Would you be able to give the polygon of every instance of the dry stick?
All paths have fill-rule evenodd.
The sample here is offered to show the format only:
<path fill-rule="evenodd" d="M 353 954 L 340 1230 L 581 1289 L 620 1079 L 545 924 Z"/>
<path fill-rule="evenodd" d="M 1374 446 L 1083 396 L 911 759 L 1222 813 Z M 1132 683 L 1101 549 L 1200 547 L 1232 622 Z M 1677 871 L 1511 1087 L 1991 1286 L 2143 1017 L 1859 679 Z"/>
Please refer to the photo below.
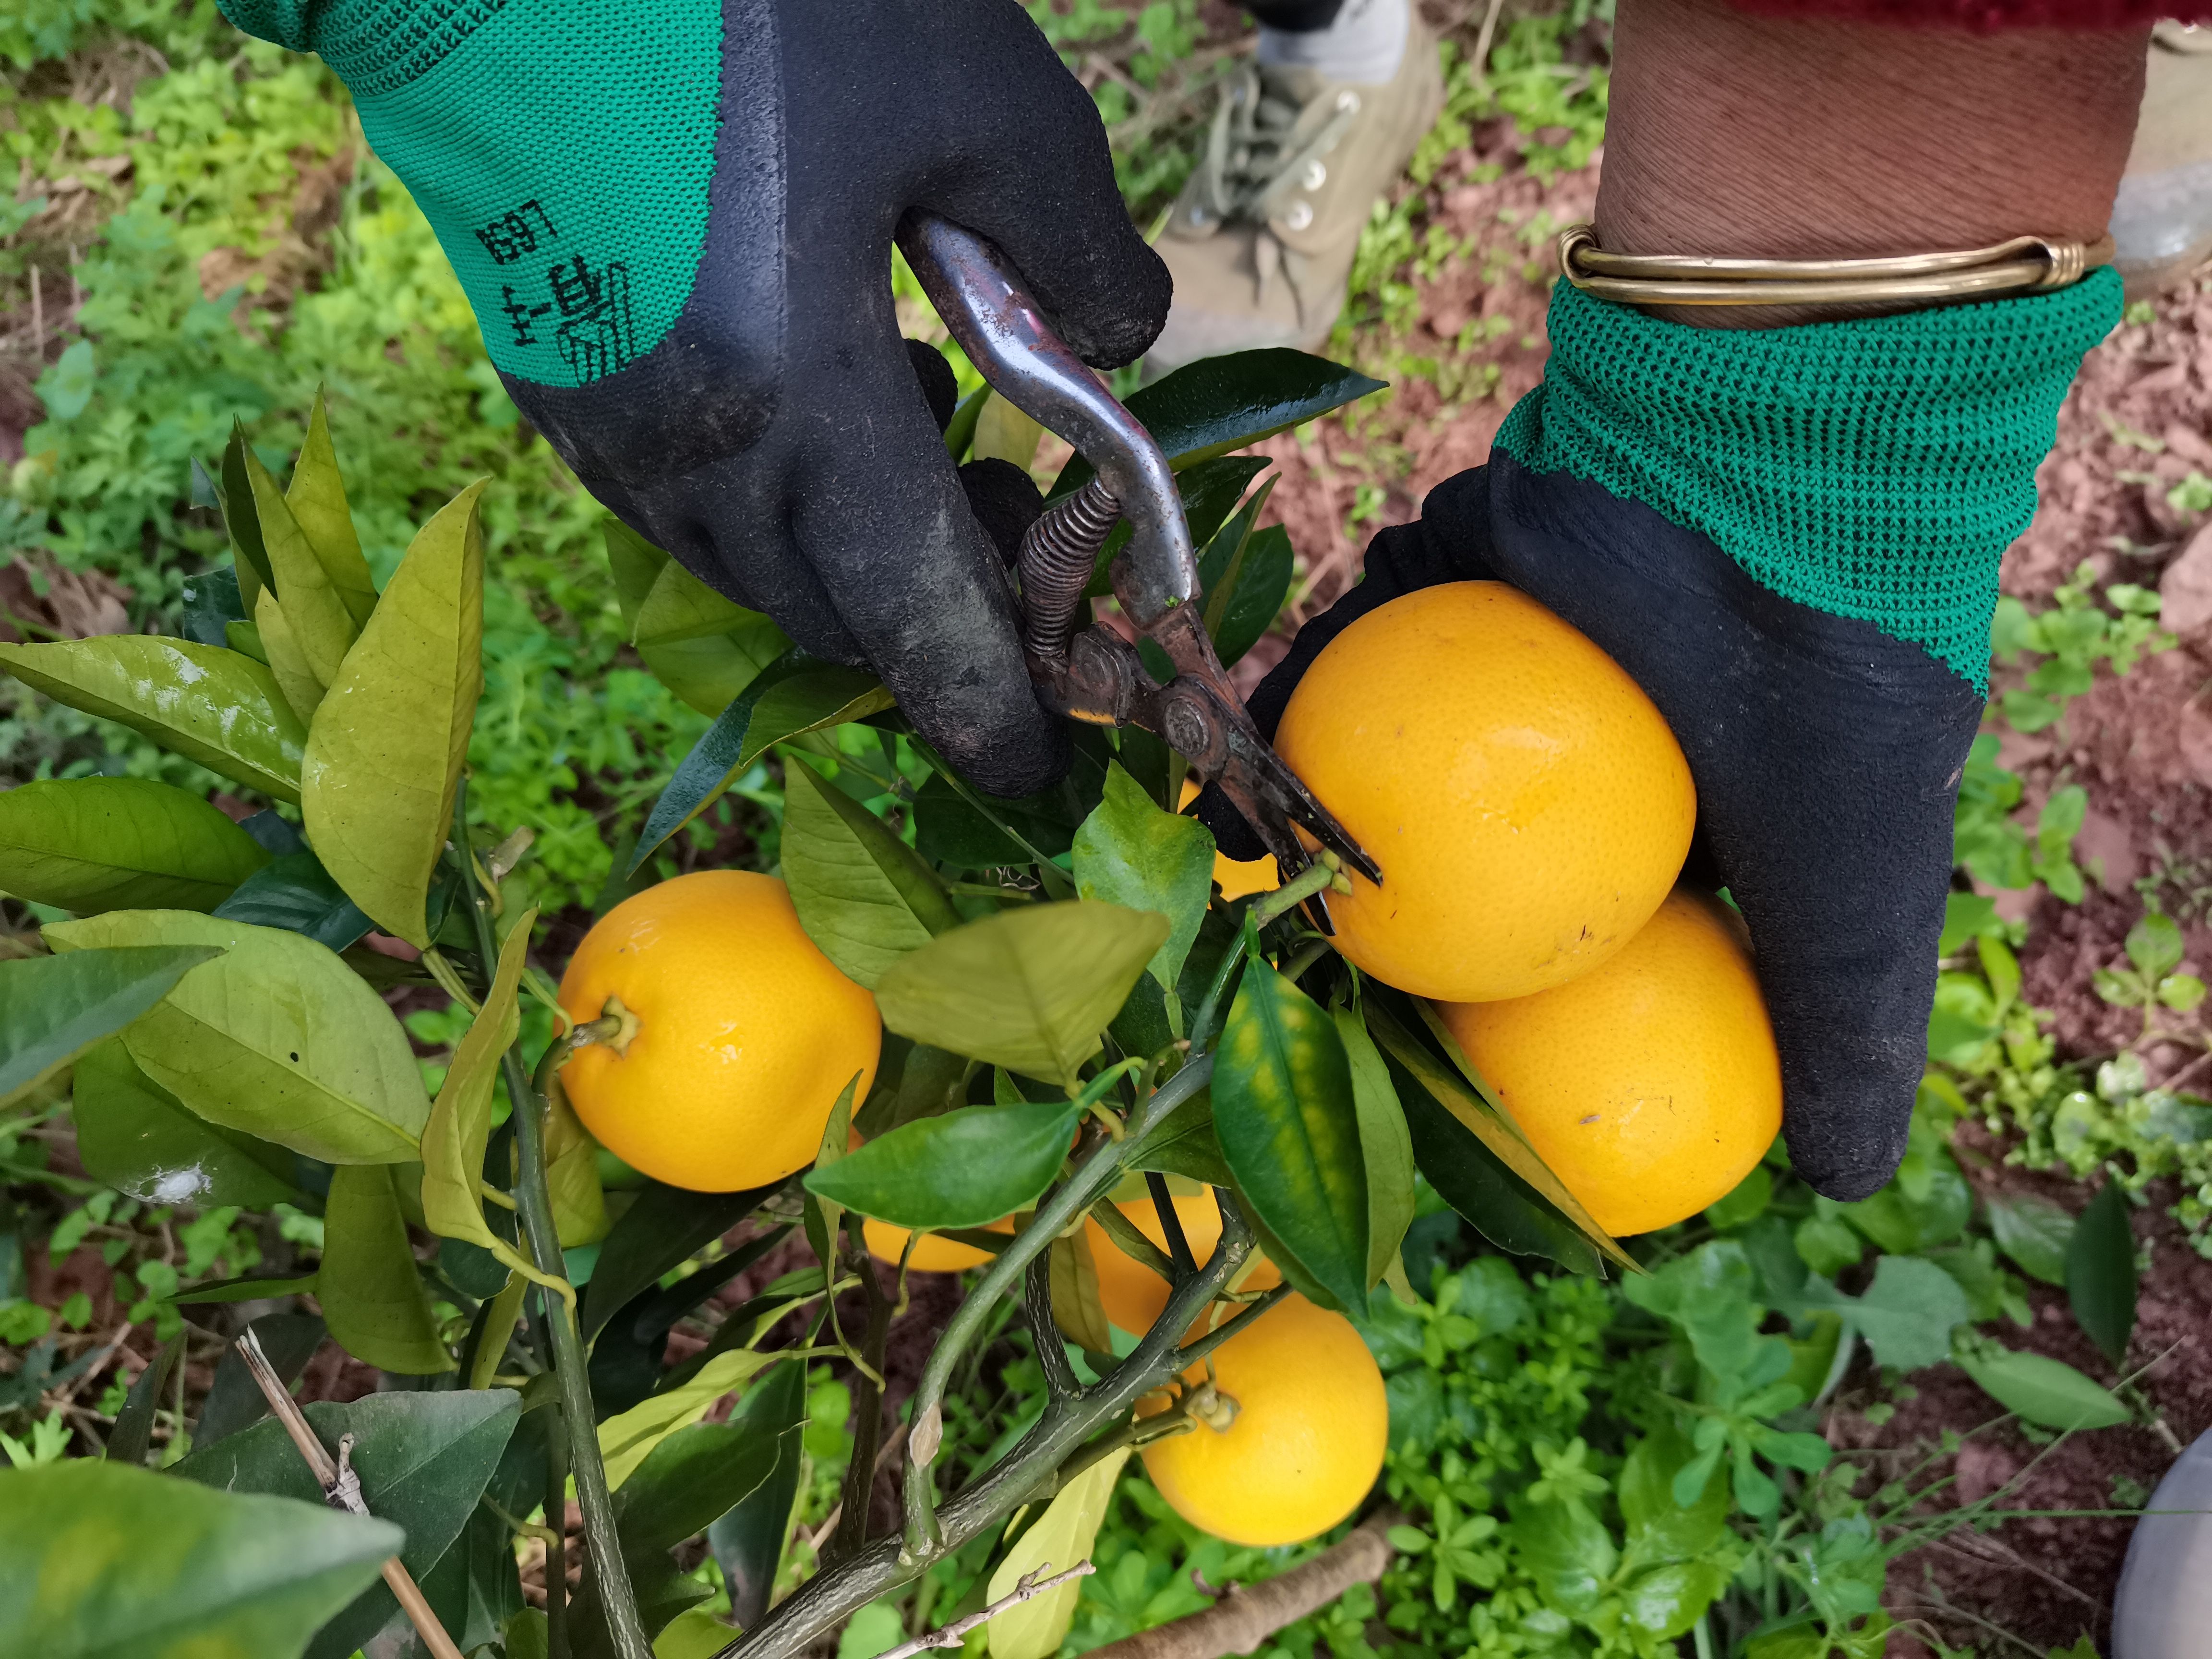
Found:
<path fill-rule="evenodd" d="M 249 1327 L 235 1344 L 272 1411 L 287 1431 L 331 1507 L 368 1518 L 371 1513 L 362 1498 L 359 1480 L 349 1467 L 350 1433 L 340 1441 L 340 1459 L 335 1464 L 264 1353 L 256 1333 Z M 382 1564 L 382 1576 L 434 1659 L 463 1659 L 460 1653 L 403 1563 L 394 1555 Z"/>
<path fill-rule="evenodd" d="M 1048 1564 L 1019 1578 L 1012 1592 L 976 1612 L 886 1651 L 880 1659 L 908 1659 L 925 1651 L 960 1648 L 966 1634 L 1012 1607 L 1043 1595 L 1067 1583 L 1091 1574 L 1097 1569 L 1087 1559 L 1072 1568 L 1049 1577 L 1040 1577 L 1050 1568 Z"/>
<path fill-rule="evenodd" d="M 1336 1600 L 1352 1585 L 1378 1580 L 1394 1556 L 1386 1532 L 1402 1518 L 1387 1509 L 1375 1515 L 1322 1555 L 1286 1574 L 1249 1588 L 1232 1588 L 1211 1608 L 1094 1650 L 1091 1659 L 1213 1659 L 1254 1651 L 1271 1635 Z"/>

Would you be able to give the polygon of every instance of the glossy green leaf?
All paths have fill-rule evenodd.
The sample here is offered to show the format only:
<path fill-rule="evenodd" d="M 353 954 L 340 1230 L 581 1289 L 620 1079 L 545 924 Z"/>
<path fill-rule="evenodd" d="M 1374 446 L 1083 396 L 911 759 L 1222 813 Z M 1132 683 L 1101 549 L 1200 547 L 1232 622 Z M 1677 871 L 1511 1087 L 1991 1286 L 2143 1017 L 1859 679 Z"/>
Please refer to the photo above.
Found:
<path fill-rule="evenodd" d="M 1376 994 L 1368 997 L 1364 1010 L 1368 1029 L 1391 1059 L 1418 1079 L 1430 1097 L 1480 1141 L 1493 1159 L 1509 1170 L 1519 1182 L 1581 1232 L 1603 1255 L 1634 1272 L 1636 1262 L 1595 1221 L 1528 1144 L 1485 1083 L 1479 1089 L 1465 1079 L 1474 1070 L 1426 1004 L 1415 1000 L 1412 1006 L 1459 1069 L 1458 1076 L 1439 1063 Z M 1480 1228 L 1483 1218 L 1462 1211 Z"/>
<path fill-rule="evenodd" d="M 1174 988 L 1210 903 L 1215 848 L 1212 835 L 1194 819 L 1163 811 L 1117 763 L 1108 767 L 1103 799 L 1077 830 L 1073 845 L 1074 883 L 1081 897 L 1158 914 L 1169 922 L 1168 936 L 1146 966 L 1163 987 Z"/>
<path fill-rule="evenodd" d="M 234 647 L 253 654 L 267 665 L 285 703 L 306 731 L 326 692 L 326 684 L 311 664 L 272 591 L 264 589 L 257 598 L 254 622 L 238 628 L 251 630 L 251 639 L 227 629 L 226 639 Z"/>
<path fill-rule="evenodd" d="M 191 1431 L 193 1447 L 204 1450 L 269 1416 L 267 1400 L 234 1342 L 224 1349 L 208 1395 Z M 298 1379 L 328 1334 L 319 1315 L 283 1313 L 263 1316 L 250 1322 L 246 1329 L 254 1335 L 276 1377 L 288 1387 Z"/>
<path fill-rule="evenodd" d="M 343 951 L 358 941 L 371 929 L 371 919 L 345 895 L 312 853 L 303 852 L 282 855 L 252 873 L 211 912 L 221 918 L 297 933 L 332 951 Z"/>
<path fill-rule="evenodd" d="M 2060 1206 L 2032 1194 L 1992 1196 L 1987 1202 L 1988 1220 L 1996 1245 L 2022 1272 L 2046 1284 L 2062 1286 L 2065 1284 L 2067 1253 L 2075 1228 L 2075 1218 Z"/>
<path fill-rule="evenodd" d="M 714 1402 L 767 1367 L 793 1357 L 787 1352 L 763 1352 L 749 1349 L 728 1349 L 712 1356 L 689 1380 L 655 1394 L 641 1404 L 599 1425 L 598 1436 L 610 1488 L 618 1490 L 665 1440 L 699 1420 Z"/>
<path fill-rule="evenodd" d="M 1311 419 L 1382 387 L 1386 384 L 1322 358 L 1287 349 L 1273 348 L 1237 352 L 1192 363 L 1131 394 L 1127 406 L 1152 435 L 1176 468 L 1182 470 Z M 1065 468 L 1048 494 L 1056 498 L 1078 488 L 1091 476 L 1092 469 L 1079 456 Z"/>
<path fill-rule="evenodd" d="M 174 1306 L 212 1304 L 313 1293 L 316 1283 L 315 1273 L 271 1277 L 254 1275 L 197 1285 L 190 1290 L 161 1298 Z"/>
<path fill-rule="evenodd" d="M 545 1150 L 549 1198 L 559 1243 L 565 1250 L 605 1239 L 611 1226 L 598 1168 L 599 1145 L 583 1125 L 556 1078 L 545 1122 Z"/>
<path fill-rule="evenodd" d="M 156 635 L 106 635 L 49 644 L 0 646 L 0 668 L 58 702 L 130 726 L 183 757 L 281 800 L 297 801 L 307 733 L 268 668 L 236 652 Z"/>
<path fill-rule="evenodd" d="M 1183 505 L 1187 527 L 1195 547 L 1205 548 L 1240 501 L 1252 480 L 1273 465 L 1268 456 L 1228 455 L 1194 464 L 1176 474 L 1176 484 Z M 1126 520 L 1115 526 L 1097 556 L 1092 580 L 1085 596 L 1102 597 L 1111 592 L 1110 566 L 1130 538 L 1130 529 Z"/>
<path fill-rule="evenodd" d="M 763 671 L 728 705 L 682 762 L 649 815 L 630 862 L 634 872 L 664 842 L 714 802 L 774 743 L 866 717 L 893 706 L 890 692 L 866 672 L 812 662 L 793 652 Z"/>
<path fill-rule="evenodd" d="M 357 635 L 360 627 L 272 477 L 249 447 L 245 454 L 245 464 L 277 599 L 286 623 L 315 678 L 327 686 L 335 681 L 343 659 Z"/>
<path fill-rule="evenodd" d="M 2130 1205 L 2117 1181 L 2107 1181 L 2078 1217 L 2065 1255 L 2065 1281 L 2070 1306 L 2078 1322 L 2116 1367 L 2123 1364 L 2136 1320 L 2138 1289 L 2135 1242 L 2130 1224 Z"/>
<path fill-rule="evenodd" d="M 2130 1413 L 2121 1400 L 2072 1366 L 2043 1355 L 2005 1349 L 1990 1341 L 1963 1342 L 1953 1357 L 1975 1383 L 2005 1408 L 2044 1428 L 2067 1431 L 2114 1426 L 2130 1421 Z"/>
<path fill-rule="evenodd" d="M 740 1414 L 722 1424 L 696 1423 L 659 1441 L 624 1483 L 616 1499 L 616 1516 L 624 1556 L 643 1559 L 650 1553 L 662 1553 L 702 1532 L 769 1480 L 778 1462 L 780 1437 L 763 1433 Z M 799 1425 L 787 1425 L 781 1432 L 796 1439 Z M 803 1374 L 801 1365 L 785 1368 Z"/>
<path fill-rule="evenodd" d="M 790 641 L 770 618 L 738 605 L 711 589 L 668 555 L 614 520 L 604 526 L 610 567 L 613 570 L 626 633 L 650 671 L 689 705 L 708 716 L 718 715 L 759 673 L 791 649 Z"/>
<path fill-rule="evenodd" d="M 482 684 L 483 537 L 477 510 L 483 483 L 465 489 L 418 531 L 372 617 L 314 716 L 302 765 L 301 805 L 308 840 L 334 879 L 383 930 L 427 948 L 426 899 L 439 857 L 451 831 L 453 800 Z"/>
<path fill-rule="evenodd" d="M 258 520 L 252 483 L 246 466 L 249 447 L 242 424 L 234 420 L 216 481 L 222 518 L 234 552 L 244 614 L 252 616 L 258 593 L 273 589 L 273 578 Z"/>
<path fill-rule="evenodd" d="M 1042 1516 L 1016 1540 L 993 1572 L 986 1593 L 986 1605 L 1010 1595 L 1023 1578 L 1034 1575 L 1048 1578 L 1089 1559 L 1129 1452 L 1124 1448 L 1106 1455 L 1070 1479 L 1055 1494 Z M 1001 1613 L 987 1624 L 990 1659 L 1047 1659 L 1059 1652 L 1073 1621 L 1085 1581 L 1073 1580 Z"/>
<path fill-rule="evenodd" d="M 170 1382 L 183 1352 L 187 1332 L 181 1328 L 164 1344 L 132 1382 L 108 1437 L 103 1455 L 107 1461 L 133 1467 L 143 1466 L 149 1449 L 156 1410 L 169 1396 Z"/>
<path fill-rule="evenodd" d="M 502 1057 L 520 1031 L 519 988 L 537 913 L 533 908 L 519 921 L 502 945 L 493 980 L 470 1027 L 457 1045 L 422 1136 L 422 1206 L 426 1228 L 443 1237 L 473 1243 L 499 1254 L 506 1242 L 493 1233 L 484 1219 L 479 1191 L 490 1131 L 494 1091 Z"/>
<path fill-rule="evenodd" d="M 786 811 L 781 850 L 783 876 L 804 930 L 838 969 L 862 986 L 873 989 L 884 972 L 935 935 L 958 927 L 961 920 L 934 871 L 879 820 L 843 791 L 823 781 L 811 765 L 793 757 L 785 768 Z"/>
<path fill-rule="evenodd" d="M 356 628 L 366 623 L 377 602 L 377 593 L 353 523 L 330 434 L 324 391 L 319 387 L 311 409 L 307 429 L 285 498 L 292 520 L 305 538 L 319 566 Z"/>
<path fill-rule="evenodd" d="M 1218 1044 L 1211 1089 L 1215 1129 L 1224 1156 L 1251 1212 L 1340 1305 L 1355 1309 L 1364 1304 L 1370 1251 L 1367 1177 L 1349 1063 L 1330 1016 L 1282 975 L 1256 960 L 1245 970 Z"/>
<path fill-rule="evenodd" d="M 1648 1638 L 1667 1641 L 1686 1634 L 1727 1587 L 1731 1575 L 1726 1567 L 1713 1561 L 1676 1562 L 1637 1575 L 1623 1587 L 1621 1597 L 1626 1622 Z"/>
<path fill-rule="evenodd" d="M 325 1243 L 318 1275 L 318 1298 L 331 1335 L 349 1353 L 384 1370 L 405 1375 L 433 1375 L 453 1369 L 454 1361 L 438 1336 L 436 1321 L 410 1245 L 392 1166 L 379 1164 L 338 1167 L 333 1173 L 325 1212 Z"/>
<path fill-rule="evenodd" d="M 216 1490 L 115 1462 L 76 1458 L 29 1470 L 0 1471 L 0 1651 L 34 1659 L 297 1659 L 312 1633 L 378 1577 L 382 1562 L 400 1547 L 404 1534 L 391 1521 L 343 1515 L 314 1503 Z"/>
<path fill-rule="evenodd" d="M 1205 1185 L 1229 1188 L 1234 1183 L 1213 1127 L 1210 1091 L 1202 1090 L 1170 1112 L 1129 1154 L 1125 1167 L 1135 1171 L 1154 1170 L 1193 1179 Z"/>
<path fill-rule="evenodd" d="M 806 1189 L 823 1200 L 910 1230 L 986 1226 L 1034 1200 L 1052 1180 L 1067 1155 L 1080 1109 L 1075 1101 L 1060 1101 L 963 1108 L 902 1126 L 867 1142 L 830 1165 L 817 1165 L 805 1178 Z"/>
<path fill-rule="evenodd" d="M 776 1462 L 768 1476 L 708 1528 L 707 1538 L 731 1600 L 731 1617 L 742 1628 L 750 1629 L 768 1608 L 805 1460 L 802 1431 L 808 1422 L 805 1367 L 795 1364 L 776 1368 L 747 1393 L 729 1420 L 751 1436 L 776 1446 Z"/>
<path fill-rule="evenodd" d="M 735 1193 L 697 1193 L 652 1182 L 641 1190 L 604 1241 L 591 1280 L 584 1291 L 580 1322 L 585 1340 L 590 1341 L 622 1307 L 739 1223 L 784 1183 Z"/>
<path fill-rule="evenodd" d="M 1370 1238 L 1368 1285 L 1378 1283 L 1397 1255 L 1414 1213 L 1417 1171 L 1407 1121 L 1384 1062 L 1356 1011 L 1340 1007 L 1331 1015 L 1348 1065 L 1367 1188 Z"/>
<path fill-rule="evenodd" d="M 1678 1503 L 1674 1490 L 1674 1477 L 1692 1457 L 1692 1448 L 1677 1433 L 1669 1429 L 1639 1439 L 1625 1461 L 1618 1482 L 1619 1504 L 1626 1526 L 1629 1553 L 1641 1563 L 1686 1561 L 1717 1550 L 1726 1539 L 1730 1506 L 1726 1486 L 1709 1480 L 1697 1503 L 1686 1506 Z"/>
<path fill-rule="evenodd" d="M 88 777 L 66 781 L 36 781 L 0 793 L 0 892 L 80 914 L 139 908 L 210 909 L 269 860 L 251 836 L 206 800 L 179 787 L 144 779 Z"/>
<path fill-rule="evenodd" d="M 0 961 L 0 1102 L 5 1102 L 47 1079 L 94 1045 L 141 1018 L 159 1003 L 189 971 L 214 959 L 219 950 L 202 942 L 131 941 L 133 946 Z"/>
<path fill-rule="evenodd" d="M 1093 900 L 1027 905 L 965 924 L 903 958 L 879 979 L 876 996 L 887 1028 L 920 1042 L 1053 1082 L 1073 1085 L 1080 1066 L 1102 1048 L 1101 1035 L 1169 933 L 1166 918 Z"/>
<path fill-rule="evenodd" d="M 384 1392 L 347 1404 L 314 1402 L 303 1408 L 311 1427 L 332 1455 L 343 1434 L 355 1436 L 349 1463 L 361 1478 L 363 1498 L 372 1513 L 405 1529 L 405 1541 L 396 1552 L 410 1573 L 422 1580 L 457 1540 L 498 1468 L 520 1420 L 520 1396 L 505 1389 L 480 1391 Z M 313 1479 L 281 1423 L 267 1418 L 215 1443 L 194 1449 L 172 1473 L 211 1488 L 296 1498 L 319 1497 Z M 380 1583 L 354 1600 L 318 1634 L 313 1650 L 319 1655 L 348 1655 L 374 1636 L 398 1610 L 390 1590 Z"/>
<path fill-rule="evenodd" d="M 191 1205 L 204 1210 L 226 1204 L 262 1209 L 277 1202 L 305 1203 L 295 1182 L 295 1155 L 286 1149 L 198 1117 L 141 1070 L 118 1037 L 94 1045 L 78 1060 L 72 1073 L 72 1115 L 80 1159 L 92 1176 L 144 1203 L 163 1206 Z M 57 961 L 97 959 L 85 951 Z"/>
<path fill-rule="evenodd" d="M 45 935 L 59 951 L 131 945 L 207 945 L 224 953 L 191 971 L 125 1036 L 132 1057 L 147 1074 L 202 1117 L 330 1164 L 411 1162 L 430 1106 L 405 1032 L 378 994 L 333 953 L 299 934 L 179 911 L 124 912 L 49 926 Z"/>
<path fill-rule="evenodd" d="M 1256 517 L 1266 495 L 1264 491 L 1212 537 L 1200 562 L 1205 620 L 1220 659 L 1225 665 L 1241 659 L 1273 623 L 1288 594 L 1296 563 L 1287 531 L 1280 525 L 1256 527 Z"/>
<path fill-rule="evenodd" d="M 216 568 L 187 578 L 182 586 L 182 635 L 191 642 L 220 647 L 228 644 L 228 629 L 232 623 L 244 623 L 247 616 L 240 593 L 237 573 L 232 568 Z"/>

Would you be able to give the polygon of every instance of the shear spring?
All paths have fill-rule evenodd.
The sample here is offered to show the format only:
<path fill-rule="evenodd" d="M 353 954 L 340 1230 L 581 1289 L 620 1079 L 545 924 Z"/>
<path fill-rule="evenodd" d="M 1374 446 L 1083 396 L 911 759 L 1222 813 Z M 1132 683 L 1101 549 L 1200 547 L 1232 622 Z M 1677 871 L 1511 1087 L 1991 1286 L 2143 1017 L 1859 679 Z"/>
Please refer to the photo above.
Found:
<path fill-rule="evenodd" d="M 1094 478 L 1073 496 L 1040 517 L 1024 537 L 1018 562 L 1027 641 L 1038 656 L 1055 659 L 1065 656 L 1083 595 L 1091 580 L 1097 554 L 1120 517 L 1120 507 L 1102 480 Z"/>

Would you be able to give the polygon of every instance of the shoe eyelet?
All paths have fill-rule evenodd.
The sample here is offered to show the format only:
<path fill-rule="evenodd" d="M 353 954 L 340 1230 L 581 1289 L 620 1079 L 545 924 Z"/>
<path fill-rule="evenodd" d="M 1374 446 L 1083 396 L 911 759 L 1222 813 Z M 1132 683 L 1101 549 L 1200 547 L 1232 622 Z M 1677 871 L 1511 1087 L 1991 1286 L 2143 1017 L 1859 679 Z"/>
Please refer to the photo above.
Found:
<path fill-rule="evenodd" d="M 1314 212 L 1310 204 L 1302 199 L 1292 202 L 1284 213 L 1283 221 L 1286 228 L 1293 232 L 1301 231 L 1309 227 L 1313 221 Z"/>
<path fill-rule="evenodd" d="M 1323 162 L 1317 158 L 1310 161 L 1304 173 L 1302 182 L 1304 188 L 1310 191 L 1319 191 L 1328 179 L 1328 171 Z"/>
<path fill-rule="evenodd" d="M 1336 100 L 1336 107 L 1339 111 L 1347 112 L 1357 112 L 1361 106 L 1361 100 L 1357 93 L 1348 88 L 1340 92 Z"/>

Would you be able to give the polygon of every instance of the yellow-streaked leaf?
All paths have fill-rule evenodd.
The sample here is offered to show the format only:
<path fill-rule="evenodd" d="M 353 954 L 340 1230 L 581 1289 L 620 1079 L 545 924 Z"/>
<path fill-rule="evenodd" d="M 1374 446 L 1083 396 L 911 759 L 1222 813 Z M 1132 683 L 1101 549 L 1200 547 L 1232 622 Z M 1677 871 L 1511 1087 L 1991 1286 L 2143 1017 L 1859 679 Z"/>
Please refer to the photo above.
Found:
<path fill-rule="evenodd" d="M 451 827 L 453 799 L 482 684 L 483 537 L 477 512 L 483 481 L 466 489 L 420 530 L 312 721 L 302 767 L 301 799 L 308 839 L 325 868 L 349 896 L 385 931 L 427 948 L 425 898 Z"/>
<path fill-rule="evenodd" d="M 1050 1577 L 1089 1559 L 1128 1452 L 1125 1447 L 1106 1455 L 1074 1476 L 1054 1498 L 1044 1513 L 1013 1545 L 991 1577 L 985 1600 L 994 1602 L 1013 1593 L 1023 1577 Z M 987 1624 L 990 1659 L 1050 1659 L 1066 1638 L 1080 1597 L 1082 1581 L 1078 1578 L 998 1614 Z"/>
<path fill-rule="evenodd" d="M 422 1135 L 422 1206 L 427 1228 L 438 1234 L 492 1249 L 499 1243 L 482 1215 L 479 1186 L 490 1128 L 493 1094 L 502 1056 L 519 1033 L 519 988 L 536 911 L 526 912 L 502 945 L 494 979 L 478 1012 L 456 1048 Z"/>
<path fill-rule="evenodd" d="M 260 647 L 283 697 L 305 731 L 326 691 L 324 683 L 316 677 L 296 639 L 274 592 L 263 588 L 257 598 L 255 626 Z"/>
<path fill-rule="evenodd" d="M 365 623 L 378 601 L 374 582 L 354 526 L 329 431 L 324 390 L 319 387 L 312 407 L 307 430 L 285 498 L 290 513 L 356 627 Z"/>
<path fill-rule="evenodd" d="M 301 651 L 316 678 L 328 686 L 357 635 L 357 625 L 273 478 L 248 447 L 244 457 L 265 550 L 275 577 L 277 598 Z"/>

